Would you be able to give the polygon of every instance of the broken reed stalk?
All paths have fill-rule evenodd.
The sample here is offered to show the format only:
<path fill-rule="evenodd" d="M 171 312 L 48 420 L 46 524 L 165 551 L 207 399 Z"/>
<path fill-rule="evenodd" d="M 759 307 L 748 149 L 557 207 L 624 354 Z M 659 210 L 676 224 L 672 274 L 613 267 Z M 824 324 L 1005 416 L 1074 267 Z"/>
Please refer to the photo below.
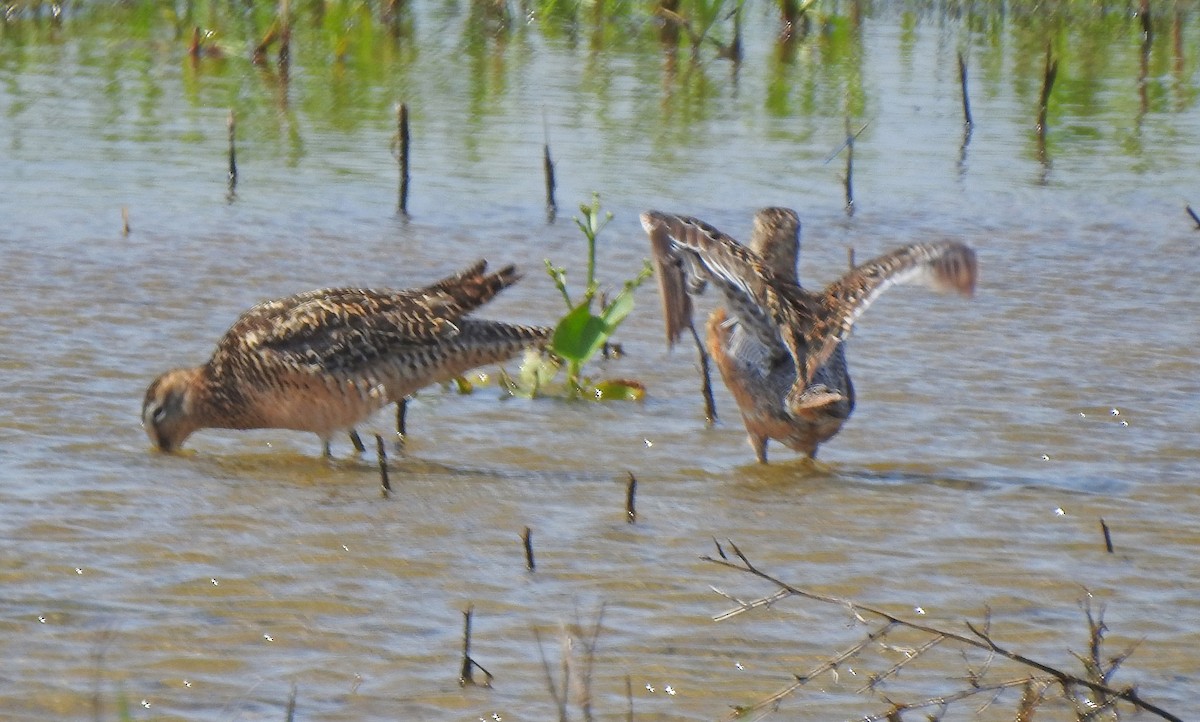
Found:
<path fill-rule="evenodd" d="M 228 133 L 228 193 L 231 199 L 234 196 L 237 184 L 238 172 L 236 161 L 236 150 L 235 146 L 236 132 L 236 124 L 235 111 L 231 108 L 229 112 L 227 121 Z"/>
<path fill-rule="evenodd" d="M 467 609 L 463 611 L 464 621 L 462 664 L 460 670 L 459 684 L 462 686 L 479 684 L 473 678 L 473 670 L 477 668 L 485 674 L 486 678 L 481 686 L 490 687 L 494 676 L 470 656 L 471 624 L 473 612 L 473 605 L 469 605 Z"/>
<path fill-rule="evenodd" d="M 702 374 L 702 390 L 705 406 L 705 418 L 707 426 L 713 426 L 718 421 L 711 380 L 710 360 L 700 337 L 693 324 L 688 326 L 697 348 Z"/>
<path fill-rule="evenodd" d="M 526 566 L 527 570 L 532 572 L 536 570 L 532 541 L 532 532 L 530 527 L 527 526 L 522 529 L 521 538 L 524 547 Z"/>
<path fill-rule="evenodd" d="M 129 211 L 127 206 L 122 206 L 121 210 L 122 224 L 122 235 L 127 236 L 131 233 L 130 218 Z"/>
<path fill-rule="evenodd" d="M 967 69 L 964 57 L 961 51 L 958 54 L 958 62 L 960 74 L 960 79 L 962 102 L 964 118 L 964 124 L 969 127 L 973 125 L 973 122 L 970 107 L 968 89 L 968 80 Z"/>
<path fill-rule="evenodd" d="M 1114 548 L 1109 528 L 1102 516 L 1099 520 L 1105 543 L 1106 552 L 1110 554 L 1114 553 Z"/>
<path fill-rule="evenodd" d="M 391 493 L 392 489 L 389 478 L 387 467 L 387 461 L 385 445 L 381 435 L 375 433 L 377 455 L 380 474 L 382 495 L 386 497 Z"/>
<path fill-rule="evenodd" d="M 1051 47 L 1047 43 L 1043 86 L 1041 91 L 1037 124 L 1037 130 L 1040 139 L 1044 140 L 1047 117 L 1048 101 L 1056 77 L 1058 64 L 1052 55 Z"/>
<path fill-rule="evenodd" d="M 473 611 L 473 605 L 469 605 L 467 609 L 463 611 L 464 623 L 463 639 L 462 660 L 459 680 L 460 686 L 464 686 L 469 683 L 474 684 L 473 673 L 473 667 L 471 663 L 470 652 L 471 622 Z"/>
<path fill-rule="evenodd" d="M 627 521 L 632 524 L 636 521 L 637 515 L 635 505 L 635 501 L 637 486 L 637 482 L 636 478 L 632 472 L 627 472 L 628 476 L 628 480 L 626 496 L 626 505 L 625 505 Z"/>
<path fill-rule="evenodd" d="M 855 250 L 853 246 L 849 246 L 847 249 L 848 263 L 849 270 L 853 270 L 856 266 Z"/>
<path fill-rule="evenodd" d="M 845 206 L 847 215 L 853 215 L 854 211 L 854 204 L 852 184 L 852 169 L 854 150 L 854 140 L 855 136 L 851 131 L 850 120 L 849 116 L 846 116 L 845 123 L 847 154 L 845 181 Z"/>
<path fill-rule="evenodd" d="M 399 177 L 399 191 L 398 210 L 404 217 L 408 215 L 407 205 L 410 179 L 409 172 L 409 160 L 410 140 L 407 105 L 401 102 L 397 107 L 397 129 Z"/>
<path fill-rule="evenodd" d="M 544 110 L 543 112 L 543 133 L 544 137 L 543 156 L 543 164 L 545 180 L 546 199 L 547 207 L 552 211 L 557 209 L 555 198 L 555 194 L 556 186 L 554 164 L 551 155 L 548 136 L 548 128 Z"/>
<path fill-rule="evenodd" d="M 728 558 L 721 544 L 717 544 L 718 558 L 703 555 L 702 560 L 758 577 L 775 585 L 777 590 L 764 598 L 748 602 L 734 599 L 738 606 L 714 619 L 726 619 L 752 609 L 770 604 L 786 596 L 795 596 L 848 609 L 860 621 L 866 622 L 864 614 L 882 620 L 886 626 L 870 634 L 867 641 L 880 637 L 892 628 L 899 627 L 929 635 L 934 638 L 983 651 L 1047 675 L 1039 681 L 1052 683 L 1065 689 L 1084 689 L 1101 694 L 1109 700 L 1125 702 L 1170 722 L 1183 722 L 1181 718 L 1142 698 L 1135 687 L 1119 689 L 1109 685 L 1103 676 L 1097 681 L 1069 673 L 1001 646 L 990 635 L 990 618 L 981 628 L 969 622 L 965 623 L 972 636 L 910 621 L 876 607 L 863 604 L 851 599 L 831 596 L 798 588 L 756 567 L 732 541 L 726 541 L 735 560 Z M 772 705 L 810 679 L 813 675 L 797 676 L 798 682 L 783 692 L 761 703 L 736 709 L 733 718 L 742 717 L 745 713 Z M 1093 656 L 1098 657 L 1098 634 L 1103 631 L 1103 623 L 1096 620 L 1087 607 L 1089 627 L 1092 635 Z M 1127 653 L 1112 660 L 1118 664 L 1126 657 Z M 866 719 L 887 720 L 886 715 Z M 733 598 L 715 589 L 726 598 Z"/>
<path fill-rule="evenodd" d="M 290 8 L 290 0 L 280 0 L 279 21 L 281 29 L 279 38 L 280 42 L 280 46 L 278 54 L 278 64 L 282 72 L 286 74 L 290 63 L 290 39 L 292 22 Z"/>
<path fill-rule="evenodd" d="M 406 427 L 407 399 L 402 399 L 397 402 L 396 417 L 396 432 L 402 445 L 405 440 L 407 434 Z"/>
<path fill-rule="evenodd" d="M 1200 217 L 1197 213 L 1189 204 L 1185 206 L 1187 212 L 1196 224 L 1196 229 L 1200 231 Z"/>
<path fill-rule="evenodd" d="M 1149 0 L 1141 0 L 1139 13 L 1143 34 L 1145 38 L 1145 45 L 1149 45 L 1152 39 L 1153 33 L 1152 23 L 1150 11 L 1150 4 Z"/>

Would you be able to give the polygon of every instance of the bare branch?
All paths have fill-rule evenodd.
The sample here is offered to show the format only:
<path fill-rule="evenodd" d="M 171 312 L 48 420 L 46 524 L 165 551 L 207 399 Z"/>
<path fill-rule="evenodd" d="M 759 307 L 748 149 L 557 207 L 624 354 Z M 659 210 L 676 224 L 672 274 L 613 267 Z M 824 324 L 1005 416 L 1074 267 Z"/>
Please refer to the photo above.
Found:
<path fill-rule="evenodd" d="M 710 585 L 711 590 L 733 602 L 739 606 L 713 617 L 713 621 L 720 622 L 759 607 L 768 607 L 781 599 L 791 596 L 790 592 L 783 590 L 778 590 L 766 596 L 748 602 L 730 595 L 720 589 Z"/>
<path fill-rule="evenodd" d="M 743 717 L 747 714 L 760 711 L 778 704 L 782 700 L 813 679 L 829 671 L 834 670 L 845 661 L 857 655 L 874 641 L 881 638 L 897 626 L 890 622 L 836 656 L 826 661 L 814 668 L 804 675 L 796 675 L 796 681 L 768 697 L 750 706 L 736 706 L 727 720 L 737 719 Z"/>
<path fill-rule="evenodd" d="M 952 694 L 930 698 L 916 702 L 908 703 L 893 703 L 891 708 L 885 712 L 860 718 L 864 722 L 884 722 L 903 712 L 932 707 L 944 708 L 955 702 L 986 692 L 993 692 L 997 694 L 1009 688 L 1018 687 L 1043 681 L 1035 677 L 1018 678 L 976 688 L 963 690 Z"/>
<path fill-rule="evenodd" d="M 938 635 L 916 649 L 909 652 L 904 659 L 896 663 L 883 673 L 872 675 L 866 684 L 855 691 L 860 694 L 873 689 L 880 683 L 893 676 L 905 666 L 917 659 L 922 655 L 939 644 L 947 638 L 943 635 Z"/>
<path fill-rule="evenodd" d="M 793 586 L 755 567 L 748 558 L 731 540 L 728 544 L 742 564 L 725 559 L 702 557 L 706 561 L 747 573 L 770 582 L 792 595 L 816 601 L 848 607 L 860 618 L 867 614 L 890 623 L 885 628 L 895 625 L 950 640 L 962 645 L 984 650 L 1047 675 L 1068 690 L 1074 687 L 1086 689 L 1116 700 L 1124 701 L 1141 710 L 1173 722 L 1182 722 L 1181 718 L 1141 698 L 1135 688 L 1117 689 L 1104 682 L 1098 682 L 1069 673 L 1000 646 L 990 635 L 986 626 L 982 630 L 967 621 L 966 625 L 974 637 L 907 620 L 878 608 L 846 599 L 819 594 Z M 755 705 L 752 709 L 760 709 L 761 705 Z M 789 694 L 794 688 L 781 694 Z M 766 703 L 771 704 L 771 697 Z"/>

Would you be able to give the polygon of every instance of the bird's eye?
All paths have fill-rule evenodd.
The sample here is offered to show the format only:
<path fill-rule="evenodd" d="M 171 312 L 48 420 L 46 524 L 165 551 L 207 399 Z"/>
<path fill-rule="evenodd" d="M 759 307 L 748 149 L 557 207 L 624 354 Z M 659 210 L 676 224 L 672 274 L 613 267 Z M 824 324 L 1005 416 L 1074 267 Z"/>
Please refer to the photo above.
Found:
<path fill-rule="evenodd" d="M 165 406 L 159 406 L 154 409 L 152 416 L 152 420 L 155 425 L 160 424 L 164 420 L 166 413 Z"/>

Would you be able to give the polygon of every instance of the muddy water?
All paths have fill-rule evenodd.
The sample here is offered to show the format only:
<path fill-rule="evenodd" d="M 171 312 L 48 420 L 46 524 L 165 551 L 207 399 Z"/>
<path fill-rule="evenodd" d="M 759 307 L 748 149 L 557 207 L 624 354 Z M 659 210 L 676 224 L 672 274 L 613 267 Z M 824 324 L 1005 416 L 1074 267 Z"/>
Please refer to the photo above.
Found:
<path fill-rule="evenodd" d="M 18 18 L 0 40 L 2 143 L 0 466 L 0 708 L 16 719 L 115 719 L 122 699 L 136 719 L 282 719 L 293 687 L 299 719 L 548 719 L 555 715 L 535 631 L 558 679 L 562 626 L 602 619 L 591 685 L 598 717 L 624 715 L 629 684 L 636 719 L 714 719 L 761 699 L 858 641 L 868 631 L 841 608 L 793 600 L 714 623 L 733 603 L 710 588 L 750 601 L 773 587 L 699 559 L 730 538 L 763 568 L 794 584 L 956 630 L 986 614 L 1002 644 L 1074 671 L 1087 639 L 1081 599 L 1105 607 L 1112 655 L 1141 642 L 1116 679 L 1184 718 L 1197 716 L 1200 545 L 1200 369 L 1195 305 L 1200 239 L 1183 205 L 1200 205 L 1200 115 L 1196 108 L 1200 34 L 1195 7 L 1164 17 L 1144 56 L 1138 22 L 1121 15 L 951 17 L 934 12 L 834 9 L 790 50 L 775 45 L 776 20 L 763 9 L 747 12 L 744 63 L 666 64 L 642 15 L 617 20 L 598 38 L 520 22 L 500 40 L 473 32 L 465 6 L 421 9 L 402 43 L 348 22 L 299 29 L 289 80 L 249 64 L 226 23 L 225 57 L 190 62 L 184 42 L 136 7 L 51 24 Z M 812 285 L 835 278 L 847 260 L 928 238 L 958 238 L 978 248 L 982 279 L 973 301 L 894 289 L 862 319 L 847 349 L 860 400 L 855 417 L 812 466 L 775 447 L 771 466 L 755 466 L 728 393 L 718 387 L 719 425 L 705 429 L 692 351 L 665 351 L 655 289 L 646 285 L 620 337 L 628 356 L 593 368 L 597 375 L 640 378 L 650 390 L 644 403 L 598 405 L 427 390 L 411 405 L 408 453 L 392 460 L 393 497 L 380 499 L 373 457 L 321 461 L 314 437 L 284 432 L 200 432 L 179 457 L 153 454 L 137 422 L 144 385 L 164 368 L 200 362 L 238 312 L 261 299 L 332 284 L 416 286 L 480 258 L 522 264 L 527 278 L 487 310 L 493 317 L 548 323 L 562 311 L 541 259 L 582 271 L 583 243 L 569 216 L 596 189 L 615 218 L 602 237 L 601 276 L 615 282 L 634 273 L 648 250 L 636 214 L 648 206 L 693 213 L 742 238 L 757 206 L 794 205 L 805 222 L 801 278 Z M 886 709 L 879 696 L 854 692 L 901 653 L 874 648 L 783 701 L 783 716 L 840 720 Z M 951 649 L 928 653 L 883 690 L 910 702 L 960 689 L 966 662 Z M 389 150 L 397 98 L 411 104 L 414 138 L 411 219 L 396 217 L 396 166 Z M 493 690 L 458 687 L 463 609 L 474 604 L 473 657 L 496 676 Z M 1061 58 L 1044 149 L 1032 129 L 1047 37 Z M 547 224 L 540 171 L 544 116 L 558 170 L 559 219 Z M 856 131 L 853 216 L 844 212 L 842 143 L 847 113 Z M 955 51 L 967 51 L 975 128 L 964 142 Z M 238 110 L 238 184 L 231 200 L 226 185 L 226 116 Z M 638 477 L 637 524 L 624 521 L 626 473 Z M 530 526 L 538 569 L 527 572 L 518 534 Z M 1012 719 L 1012 693 L 982 715 Z M 1105 553 L 1099 519 L 1110 525 L 1115 553 Z M 389 432 L 386 414 L 365 431 Z M 995 682 L 1024 673 L 997 668 Z"/>

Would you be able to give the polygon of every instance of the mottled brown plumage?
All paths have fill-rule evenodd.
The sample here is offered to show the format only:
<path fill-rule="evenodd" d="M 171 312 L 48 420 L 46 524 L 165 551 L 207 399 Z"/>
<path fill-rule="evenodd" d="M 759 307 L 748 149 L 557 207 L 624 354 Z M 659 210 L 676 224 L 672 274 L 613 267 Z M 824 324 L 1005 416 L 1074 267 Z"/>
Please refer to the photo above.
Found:
<path fill-rule="evenodd" d="M 279 428 L 315 432 L 326 444 L 334 432 L 347 431 L 390 403 L 399 401 L 426 385 L 451 379 L 475 367 L 507 360 L 526 348 L 544 344 L 553 330 L 470 318 L 466 316 L 520 278 L 512 265 L 488 274 L 483 260 L 468 269 L 422 289 L 400 291 L 346 288 L 322 289 L 262 303 L 243 313 L 223 336 L 210 360 L 200 367 L 168 371 L 150 384 L 143 403 L 142 422 L 152 442 L 164 451 L 175 451 L 194 431 L 204 428 Z"/>
<path fill-rule="evenodd" d="M 711 314 L 707 326 L 707 347 L 738 405 L 758 461 L 766 462 L 766 443 L 771 438 L 813 458 L 819 445 L 836 434 L 854 409 L 854 392 L 846 364 L 843 344 L 855 321 L 886 288 L 899 283 L 919 282 L 938 290 L 972 294 L 978 273 L 974 251 L 957 241 L 910 245 L 862 263 L 819 293 L 800 288 L 796 277 L 800 224 L 794 210 L 768 207 L 757 214 L 750 248 L 697 219 L 651 211 L 642 214 L 642 223 L 649 236 L 660 285 L 668 343 L 673 346 L 685 329 L 693 329 L 692 295 L 711 282 L 722 291 L 726 307 Z"/>

